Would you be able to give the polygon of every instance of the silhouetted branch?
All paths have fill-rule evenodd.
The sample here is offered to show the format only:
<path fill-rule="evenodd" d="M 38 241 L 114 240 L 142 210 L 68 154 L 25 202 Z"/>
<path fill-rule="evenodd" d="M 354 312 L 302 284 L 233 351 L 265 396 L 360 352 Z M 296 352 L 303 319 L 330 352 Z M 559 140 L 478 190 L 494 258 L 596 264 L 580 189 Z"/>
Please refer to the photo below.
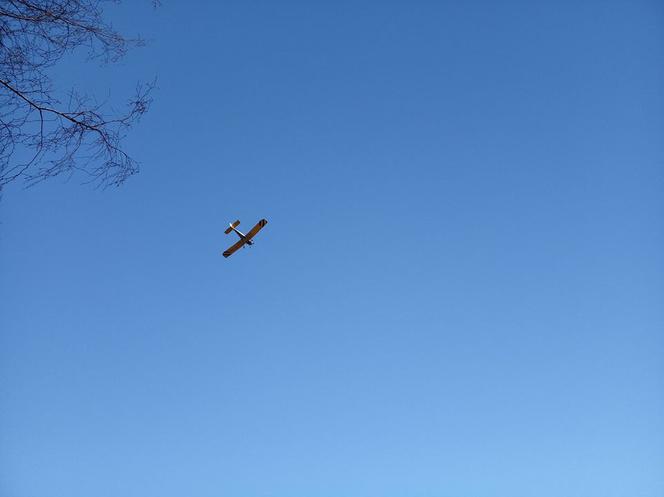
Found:
<path fill-rule="evenodd" d="M 138 86 L 123 115 L 107 115 L 103 107 L 88 96 L 71 91 L 66 105 L 62 105 L 56 96 L 51 79 L 46 71 L 67 53 L 82 47 L 86 48 L 88 57 L 112 62 L 123 56 L 129 47 L 142 44 L 141 39 L 126 39 L 102 19 L 101 1 L 97 0 L 0 0 L 0 188 L 20 178 L 29 185 L 60 174 L 81 171 L 102 185 L 118 185 L 138 170 L 138 164 L 120 147 L 127 130 L 149 109 L 154 82 Z"/>

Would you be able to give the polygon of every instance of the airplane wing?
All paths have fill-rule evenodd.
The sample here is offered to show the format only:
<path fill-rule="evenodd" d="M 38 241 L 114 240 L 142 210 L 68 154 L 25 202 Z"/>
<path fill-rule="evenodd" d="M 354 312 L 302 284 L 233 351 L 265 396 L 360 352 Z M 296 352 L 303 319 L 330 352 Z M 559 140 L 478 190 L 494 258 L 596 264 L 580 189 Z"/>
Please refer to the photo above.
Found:
<path fill-rule="evenodd" d="M 247 240 L 251 239 L 267 224 L 267 220 L 263 219 L 262 219 L 245 235 Z"/>
<path fill-rule="evenodd" d="M 245 245 L 246 241 L 246 239 L 241 239 L 225 251 L 223 252 L 223 256 L 226 258 L 233 254 L 234 253 L 243 246 Z"/>

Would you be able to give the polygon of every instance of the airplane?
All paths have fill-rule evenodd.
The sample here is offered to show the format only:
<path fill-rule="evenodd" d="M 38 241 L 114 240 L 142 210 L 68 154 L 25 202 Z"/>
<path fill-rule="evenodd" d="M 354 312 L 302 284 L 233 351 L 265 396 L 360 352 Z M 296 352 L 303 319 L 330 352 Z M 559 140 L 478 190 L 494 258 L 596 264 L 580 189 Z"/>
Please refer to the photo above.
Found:
<path fill-rule="evenodd" d="M 246 235 L 235 228 L 240 224 L 239 220 L 229 224 L 229 226 L 224 233 L 228 234 L 232 231 L 236 233 L 240 238 L 240 240 L 223 252 L 223 256 L 227 258 L 238 250 L 246 245 L 252 246 L 253 244 L 252 238 L 267 224 L 267 220 L 261 219 Z"/>

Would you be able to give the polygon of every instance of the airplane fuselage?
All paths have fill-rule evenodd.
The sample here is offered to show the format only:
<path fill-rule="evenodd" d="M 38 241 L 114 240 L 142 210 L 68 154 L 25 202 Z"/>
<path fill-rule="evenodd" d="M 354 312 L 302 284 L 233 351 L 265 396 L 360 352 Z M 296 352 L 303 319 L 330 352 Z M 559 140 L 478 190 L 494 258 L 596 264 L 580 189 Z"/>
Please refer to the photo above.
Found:
<path fill-rule="evenodd" d="M 254 242 L 252 240 L 248 240 L 246 239 L 246 235 L 235 228 L 232 228 L 232 230 L 241 238 L 239 239 L 245 240 L 248 245 L 253 245 Z"/>

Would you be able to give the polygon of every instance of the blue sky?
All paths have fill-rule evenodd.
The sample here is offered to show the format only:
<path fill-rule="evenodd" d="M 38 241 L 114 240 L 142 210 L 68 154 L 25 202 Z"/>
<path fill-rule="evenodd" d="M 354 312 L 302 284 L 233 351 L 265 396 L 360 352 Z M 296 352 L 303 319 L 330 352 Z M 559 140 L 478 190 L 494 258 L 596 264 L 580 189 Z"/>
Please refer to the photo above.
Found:
<path fill-rule="evenodd" d="M 153 109 L 127 139 L 126 147 L 142 164 L 141 172 L 119 189 L 97 190 L 81 185 L 82 177 L 5 190 L 0 207 L 0 493 L 9 497 L 321 496 L 510 497 L 655 497 L 664 494 L 664 194 L 664 10 L 659 2 L 168 2 L 154 12 L 145 1 L 106 8 L 120 30 L 152 40 L 117 65 L 101 68 L 72 59 L 55 73 L 62 85 L 75 84 L 121 101 L 138 81 L 158 76 L 159 88 Z M 222 230 L 237 217 L 247 229 L 263 216 L 270 221 L 253 246 L 226 260 L 219 254 L 233 241 Z"/>

